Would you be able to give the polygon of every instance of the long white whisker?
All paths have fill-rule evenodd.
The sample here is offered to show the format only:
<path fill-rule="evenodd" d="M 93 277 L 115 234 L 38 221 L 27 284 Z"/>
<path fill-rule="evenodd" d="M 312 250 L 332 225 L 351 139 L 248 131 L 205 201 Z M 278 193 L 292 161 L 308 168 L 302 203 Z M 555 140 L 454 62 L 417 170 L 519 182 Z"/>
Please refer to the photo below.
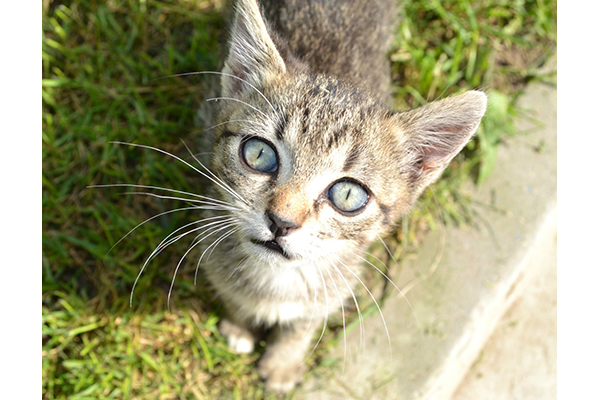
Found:
<path fill-rule="evenodd" d="M 195 161 L 209 173 L 214 179 L 210 180 L 217 184 L 221 183 L 219 184 L 221 185 L 219 186 L 228 188 L 229 193 L 235 193 L 239 199 L 243 197 L 240 195 L 215 174 L 198 159 L 192 152 L 187 145 L 183 140 L 181 140 L 183 144 L 186 148 Z M 246 203 L 248 205 L 249 205 L 247 201 Z"/>
<path fill-rule="evenodd" d="M 173 235 L 176 231 L 172 233 L 163 240 L 157 247 L 157 252 L 154 257 L 164 250 L 167 247 L 171 245 L 185 236 L 198 231 L 202 231 L 193 239 L 192 244 L 195 244 L 199 237 L 203 235 L 207 232 L 213 230 L 213 231 L 234 220 L 232 218 L 228 218 L 218 221 L 212 222 L 190 230 L 171 239 L 168 242 L 164 243 L 168 237 Z"/>
<path fill-rule="evenodd" d="M 108 184 L 104 185 L 91 185 L 86 188 L 96 188 L 119 187 L 130 187 L 148 189 L 152 189 L 166 191 L 174 193 L 184 194 L 206 200 L 221 203 L 230 207 L 234 207 L 234 205 L 230 203 L 220 200 L 205 196 L 183 191 L 161 187 L 144 185 L 132 184 Z"/>
<path fill-rule="evenodd" d="M 108 250 L 107 255 L 121 242 L 134 231 L 141 226 L 146 223 L 154 219 L 167 214 L 176 212 L 181 211 L 197 209 L 197 206 L 192 206 L 190 207 L 180 208 L 160 213 L 149 218 L 138 224 L 117 241 L 112 247 Z"/>
<path fill-rule="evenodd" d="M 169 311 L 170 309 L 170 301 L 175 280 L 179 269 L 183 261 L 189 253 L 190 252 L 205 239 L 215 233 L 230 226 L 231 225 L 226 225 L 215 230 L 196 243 L 191 245 L 181 258 L 177 265 L 175 270 L 173 276 L 169 290 L 168 295 L 168 300 L 167 304 Z"/>
<path fill-rule="evenodd" d="M 408 304 L 420 330 L 423 334 L 423 330 L 421 324 L 411 303 L 405 295 L 403 291 L 380 269 L 372 263 L 365 258 L 349 250 L 345 250 L 349 253 L 359 258 L 374 268 L 386 279 L 387 279 L 400 294 Z M 372 256 L 384 265 L 386 265 L 376 257 L 372 255 Z"/>
<path fill-rule="evenodd" d="M 335 264 L 330 258 L 326 256 L 329 262 L 334 269 L 340 276 L 348 288 L 350 292 L 357 310 L 359 321 L 359 332 L 360 336 L 359 343 L 359 349 L 363 348 L 364 342 L 364 321 L 362 313 L 357 299 L 351 286 L 339 269 Z"/>
<path fill-rule="evenodd" d="M 205 205 L 212 206 L 214 207 L 207 208 L 200 206 L 196 206 L 201 209 L 221 210 L 225 211 L 236 210 L 240 210 L 239 208 L 220 204 L 203 200 L 189 199 L 180 197 L 160 195 L 148 192 L 126 192 L 123 194 L 134 194 L 145 195 L 153 197 L 162 199 L 179 200 L 192 203 L 204 204 Z"/>
<path fill-rule="evenodd" d="M 230 77 L 236 79 L 245 83 L 253 89 L 265 100 L 272 110 L 273 112 L 277 114 L 277 112 L 271 103 L 260 90 L 253 85 L 247 81 L 237 76 L 230 74 L 222 72 L 216 71 L 197 71 L 199 72 L 182 73 L 180 74 L 170 75 L 164 78 L 183 76 L 195 75 L 208 74 L 221 75 Z"/>
<path fill-rule="evenodd" d="M 237 271 L 244 269 L 244 268 L 248 263 L 249 257 L 251 256 L 245 256 L 232 271 L 229 275 L 227 279 L 228 280 L 230 280 Z"/>
<path fill-rule="evenodd" d="M 380 314 L 384 327 L 388 341 L 390 355 L 390 359 L 392 357 L 392 353 L 391 338 L 389 334 L 388 328 L 382 311 L 377 301 L 374 296 L 365 284 L 355 272 L 341 261 L 340 259 L 336 260 L 349 271 L 361 284 L 372 299 Z"/>
<path fill-rule="evenodd" d="M 216 223 L 213 223 L 196 228 L 184 234 L 180 235 L 175 239 L 165 243 L 173 234 L 191 225 L 199 222 L 195 220 L 195 222 L 188 224 L 183 227 L 179 228 L 175 231 L 168 235 L 155 249 L 147 258 L 139 272 L 134 282 L 130 295 L 130 307 L 132 306 L 133 296 L 135 288 L 140 278 L 146 267 L 152 259 L 166 248 L 175 242 L 188 234 L 207 227 Z M 220 216 L 211 218 L 212 219 L 222 218 L 227 216 Z M 223 222 L 227 222 L 227 220 L 222 221 L 218 221 L 219 223 Z M 201 222 L 206 220 L 202 220 Z"/>
<path fill-rule="evenodd" d="M 345 365 L 347 352 L 346 326 L 345 312 L 344 303 L 341 295 L 333 277 L 326 267 L 325 270 L 331 279 L 340 302 L 341 307 L 342 319 L 343 332 L 344 340 L 344 358 L 341 377 L 343 378 L 345 369 Z"/>
<path fill-rule="evenodd" d="M 251 205 L 245 199 L 235 192 L 229 188 L 225 187 L 217 182 L 205 173 L 179 157 L 173 154 L 168 152 L 161 149 L 150 146 L 125 142 L 112 141 L 109 143 L 126 145 L 148 149 L 156 151 L 172 157 L 181 162 L 208 179 L 212 181 L 219 186 L 247 205 Z"/>
<path fill-rule="evenodd" d="M 169 246 L 173 244 L 182 238 L 192 233 L 206 228 L 208 230 L 208 226 L 217 224 L 217 226 L 209 229 L 216 229 L 220 224 L 227 223 L 227 220 L 215 222 L 192 229 L 169 240 L 167 239 L 178 231 L 192 224 L 189 224 L 180 228 L 167 236 L 155 249 L 146 260 L 140 271 L 137 276 L 131 291 L 130 298 L 130 305 L 131 307 L 134 291 L 138 281 L 146 267 L 149 263 L 165 249 Z"/>
<path fill-rule="evenodd" d="M 177 229 L 164 238 L 150 255 L 147 260 L 150 261 L 161 253 L 165 249 L 179 240 L 184 237 L 194 232 L 205 229 L 207 230 L 212 227 L 215 228 L 225 223 L 229 222 L 233 220 L 233 218 L 226 216 L 219 216 L 219 218 L 227 218 L 222 220 L 209 223 L 190 230 L 186 232 L 175 237 L 173 237 L 178 231 L 182 230 L 191 225 L 200 223 L 208 220 L 212 220 L 217 219 L 217 217 L 207 218 L 199 221 L 195 221 Z M 200 233 L 201 236 L 204 232 Z"/>
<path fill-rule="evenodd" d="M 246 122 L 253 125 L 254 121 L 243 119 L 239 119 L 237 120 L 231 120 L 227 121 L 217 124 L 203 130 L 206 131 L 211 130 L 223 125 L 230 123 L 239 122 Z"/>
<path fill-rule="evenodd" d="M 309 318 L 309 322 L 302 336 L 301 335 L 301 340 L 309 331 L 309 329 L 312 324 L 312 323 L 314 316 L 317 303 L 318 286 L 316 284 L 315 286 L 315 291 L 313 301 L 313 306 L 310 319 Z"/>
<path fill-rule="evenodd" d="M 398 262 L 392 253 L 389 248 L 379 234 L 376 236 L 378 237 L 380 241 L 383 245 L 387 252 L 390 256 L 396 265 Z"/>
<path fill-rule="evenodd" d="M 216 98 L 212 98 L 206 99 L 207 103 L 209 101 L 228 100 L 238 102 L 247 106 L 259 113 L 263 116 L 269 121 L 269 117 L 262 111 L 246 102 L 239 99 L 228 97 L 214 97 Z"/>
<path fill-rule="evenodd" d="M 189 234 L 206 228 L 207 230 L 212 226 L 218 226 L 223 223 L 233 221 L 233 218 L 226 215 L 222 215 L 220 216 L 210 217 L 197 221 L 192 222 L 185 225 L 179 228 L 172 232 L 163 239 L 156 248 L 155 251 L 157 251 L 157 255 L 165 248 L 169 246 L 183 237 Z M 222 220 L 202 225 L 176 237 L 176 238 L 169 240 L 172 237 L 178 232 L 190 226 L 208 221 L 212 221 L 220 219 Z M 200 233 L 201 236 L 204 232 Z M 152 258 L 153 254 L 150 255 Z"/>
<path fill-rule="evenodd" d="M 224 226 L 223 226 L 216 230 L 215 230 L 198 240 L 198 243 L 203 241 L 204 240 L 208 237 L 222 230 L 238 224 L 233 218 L 228 222 L 228 224 Z M 194 278 L 194 285 L 196 285 L 197 281 L 197 277 L 200 264 L 206 252 L 212 246 L 208 246 L 204 251 L 198 261 L 196 266 Z M 212 243 L 214 244 L 216 241 Z M 196 245 L 195 243 L 194 246 Z"/>
<path fill-rule="evenodd" d="M 224 234 L 216 240 L 209 246 L 205 250 L 202 254 L 199 260 L 198 265 L 200 265 L 200 263 L 206 253 L 206 252 L 210 250 L 209 254 L 208 252 L 207 260 L 209 260 L 212 253 L 218 244 L 222 242 L 224 240 L 229 236 L 239 230 L 239 228 L 236 228 L 231 230 Z M 232 223 L 228 227 L 236 225 L 236 223 Z"/>
<path fill-rule="evenodd" d="M 325 315 L 323 327 L 322 331 L 318 340 L 314 346 L 312 350 L 304 362 L 306 362 L 313 355 L 316 350 L 316 349 L 323 337 L 325 332 L 328 320 L 329 309 L 328 302 L 328 297 L 325 280 L 321 270 L 317 264 L 316 266 L 318 271 L 321 277 L 321 278 L 323 285 L 325 297 L 325 306 L 326 310 Z"/>

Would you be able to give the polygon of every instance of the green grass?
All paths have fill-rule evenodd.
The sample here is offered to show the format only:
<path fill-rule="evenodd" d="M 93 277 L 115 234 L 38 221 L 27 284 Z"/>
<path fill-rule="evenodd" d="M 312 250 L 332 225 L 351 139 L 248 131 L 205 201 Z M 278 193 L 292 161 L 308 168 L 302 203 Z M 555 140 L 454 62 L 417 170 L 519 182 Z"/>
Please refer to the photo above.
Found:
<path fill-rule="evenodd" d="M 86 189 L 90 184 L 139 183 L 198 192 L 205 183 L 173 160 L 154 152 L 109 143 L 115 141 L 143 143 L 186 157 L 182 141 L 198 145 L 201 131 L 194 121 L 196 108 L 205 100 L 205 87 L 215 78 L 167 77 L 172 74 L 218 69 L 219 42 L 226 34 L 221 1 L 183 0 L 166 2 L 73 0 L 43 2 L 43 281 L 42 306 L 43 398 L 135 398 L 144 399 L 201 398 L 267 398 L 253 365 L 259 355 L 239 356 L 230 354 L 215 327 L 221 312 L 207 287 L 193 285 L 194 265 L 185 265 L 177 277 L 169 312 L 165 303 L 174 267 L 187 247 L 177 243 L 147 267 L 136 288 L 133 307 L 129 307 L 129 292 L 144 260 L 168 232 L 194 219 L 193 213 L 170 213 L 141 226 L 111 251 L 110 247 L 134 226 L 157 213 L 185 205 L 152 198 L 123 194 L 121 189 Z M 430 100 L 474 87 L 488 91 L 491 105 L 476 138 L 435 187 L 435 199 L 429 190 L 411 218 L 387 242 L 397 257 L 419 235 L 420 227 L 437 225 L 438 204 L 444 224 L 470 221 L 468 200 L 459 190 L 464 181 L 482 182 L 493 169 L 497 145 L 513 130 L 512 119 L 518 112 L 513 102 L 527 80 L 545 78 L 535 71 L 556 48 L 556 2 L 550 0 L 528 1 L 421 1 L 406 1 L 391 58 L 395 96 L 399 108 L 416 106 Z M 330 374 L 336 361 L 327 358 L 327 350 L 339 338 L 340 330 L 334 325 L 311 360 L 312 373 Z M 373 251 L 387 261 L 380 246 Z"/>

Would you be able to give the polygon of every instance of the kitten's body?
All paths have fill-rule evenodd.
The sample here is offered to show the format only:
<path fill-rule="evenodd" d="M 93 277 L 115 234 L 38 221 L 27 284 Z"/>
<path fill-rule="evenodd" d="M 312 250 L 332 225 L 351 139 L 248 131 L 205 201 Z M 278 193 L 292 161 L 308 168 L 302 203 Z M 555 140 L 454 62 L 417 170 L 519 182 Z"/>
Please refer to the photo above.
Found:
<path fill-rule="evenodd" d="M 288 1 L 269 0 L 262 2 L 265 17 L 284 44 L 278 47 L 286 47 L 297 57 L 310 66 L 312 72 L 335 76 L 369 91 L 376 98 L 386 104 L 389 100 L 390 77 L 388 61 L 386 55 L 391 42 L 395 12 L 394 2 L 390 0 L 376 1 L 365 0 L 319 1 L 296 0 Z"/>
<path fill-rule="evenodd" d="M 400 216 L 408 211 L 424 188 L 433 182 L 473 134 L 485 109 L 485 95 L 473 91 L 405 113 L 393 113 L 385 106 L 389 79 L 385 53 L 391 32 L 392 2 L 348 1 L 331 4 L 296 0 L 282 4 L 274 0 L 267 1 L 264 13 L 269 22 L 265 23 L 254 0 L 239 2 L 232 27 L 232 37 L 221 83 L 221 99 L 215 122 L 213 171 L 233 190 L 217 187 L 217 196 L 236 208 L 226 214 L 233 216 L 232 233 L 216 246 L 209 262 L 201 265 L 228 312 L 220 328 L 234 351 L 252 351 L 258 330 L 273 328 L 258 369 L 270 390 L 285 392 L 299 382 L 313 333 L 322 327 L 327 315 L 339 311 L 356 286 L 361 287 L 362 253 L 377 236 L 391 229 Z M 268 170 L 261 164 L 264 160 L 277 162 Z M 256 156 L 252 146 L 261 150 Z"/>

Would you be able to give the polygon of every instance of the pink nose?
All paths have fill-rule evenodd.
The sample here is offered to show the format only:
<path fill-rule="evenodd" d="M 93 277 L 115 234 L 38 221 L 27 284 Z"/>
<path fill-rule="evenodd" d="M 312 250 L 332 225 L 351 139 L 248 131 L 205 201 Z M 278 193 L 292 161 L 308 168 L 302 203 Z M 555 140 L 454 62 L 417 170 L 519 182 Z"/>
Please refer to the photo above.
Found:
<path fill-rule="evenodd" d="M 265 212 L 270 222 L 269 230 L 273 233 L 275 238 L 285 236 L 290 233 L 290 231 L 297 229 L 302 226 L 294 222 L 286 221 L 282 219 L 275 214 L 271 212 Z"/>

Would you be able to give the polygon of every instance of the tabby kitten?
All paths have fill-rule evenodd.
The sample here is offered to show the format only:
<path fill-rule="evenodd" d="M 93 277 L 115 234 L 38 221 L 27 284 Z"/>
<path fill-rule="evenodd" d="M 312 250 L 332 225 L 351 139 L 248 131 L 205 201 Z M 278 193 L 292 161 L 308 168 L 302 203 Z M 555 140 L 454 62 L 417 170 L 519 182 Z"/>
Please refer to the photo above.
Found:
<path fill-rule="evenodd" d="M 375 238 L 394 227 L 395 221 L 408 212 L 422 191 L 436 180 L 448 164 L 474 134 L 486 109 L 486 95 L 474 90 L 406 112 L 394 112 L 387 109 L 389 78 L 386 50 L 392 30 L 392 1 L 363 0 L 330 2 L 302 0 L 264 2 L 262 12 L 255 0 L 241 0 L 236 5 L 227 55 L 221 77 L 221 85 L 214 122 L 214 156 L 211 169 L 220 180 L 214 192 L 227 205 L 227 224 L 215 224 L 222 234 L 211 248 L 210 261 L 199 264 L 223 303 L 227 313 L 219 328 L 233 351 L 243 353 L 252 352 L 259 332 L 270 329 L 266 350 L 257 367 L 269 391 L 287 392 L 300 382 L 311 339 L 331 313 L 339 313 L 355 287 L 362 286 L 363 252 Z"/>

